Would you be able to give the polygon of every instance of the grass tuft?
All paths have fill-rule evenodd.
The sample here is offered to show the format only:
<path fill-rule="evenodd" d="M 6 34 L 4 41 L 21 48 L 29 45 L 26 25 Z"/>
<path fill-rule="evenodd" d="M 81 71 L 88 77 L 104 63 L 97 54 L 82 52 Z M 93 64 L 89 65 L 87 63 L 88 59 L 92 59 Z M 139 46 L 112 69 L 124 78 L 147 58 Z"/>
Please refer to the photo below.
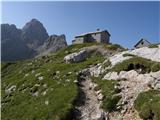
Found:
<path fill-rule="evenodd" d="M 149 91 L 141 93 L 140 93 L 134 103 L 135 110 L 136 109 L 139 113 L 140 117 L 145 120 L 160 120 L 160 91 L 156 90 L 149 90 Z"/>
<path fill-rule="evenodd" d="M 139 73 L 148 73 L 152 71 L 152 72 L 156 72 L 156 71 L 160 70 L 160 64 L 159 62 L 155 62 L 148 59 L 143 58 L 135 56 L 136 57 L 131 58 L 120 63 L 119 63 L 112 68 L 112 71 L 120 72 L 121 71 L 137 70 L 141 69 L 141 72 Z"/>
<path fill-rule="evenodd" d="M 117 81 L 103 80 L 101 78 L 97 77 L 93 77 L 92 79 L 94 83 L 95 82 L 98 86 L 98 88 L 101 88 L 102 92 L 102 93 L 104 96 L 104 98 L 102 102 L 102 106 L 101 107 L 106 111 L 112 112 L 113 111 L 118 110 L 116 109 L 117 105 L 117 104 L 121 98 L 121 96 L 116 96 L 114 95 L 118 93 L 118 92 L 115 88 L 114 86 L 117 84 Z"/>
<path fill-rule="evenodd" d="M 152 44 L 147 47 L 149 48 L 158 48 L 158 45 L 154 44 Z"/>

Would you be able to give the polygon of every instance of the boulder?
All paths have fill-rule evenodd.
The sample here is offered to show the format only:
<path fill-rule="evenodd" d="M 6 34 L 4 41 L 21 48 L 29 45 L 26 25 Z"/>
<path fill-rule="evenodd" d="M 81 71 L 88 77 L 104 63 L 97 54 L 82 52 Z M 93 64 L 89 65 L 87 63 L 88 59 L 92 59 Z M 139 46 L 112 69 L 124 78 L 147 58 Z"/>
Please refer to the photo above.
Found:
<path fill-rule="evenodd" d="M 106 74 L 103 79 L 110 80 L 118 80 L 119 78 L 118 74 L 116 73 L 118 72 L 110 72 Z"/>
<path fill-rule="evenodd" d="M 13 93 L 16 89 L 16 85 L 13 85 L 4 91 L 8 94 L 10 94 L 12 91 Z"/>
<path fill-rule="evenodd" d="M 81 62 L 82 61 L 86 59 L 87 57 L 87 51 L 85 50 L 81 50 L 80 52 L 76 52 L 68 55 L 64 57 L 64 61 L 67 63 Z"/>
<path fill-rule="evenodd" d="M 112 66 L 113 66 L 124 61 L 125 60 L 127 60 L 133 57 L 129 56 L 124 57 L 123 54 L 128 53 L 125 51 L 117 54 L 116 54 L 108 59 L 110 60 Z"/>
<path fill-rule="evenodd" d="M 104 120 L 105 116 L 104 118 L 104 112 L 101 110 L 99 110 L 99 112 L 98 110 L 96 114 L 91 116 L 91 120 Z"/>

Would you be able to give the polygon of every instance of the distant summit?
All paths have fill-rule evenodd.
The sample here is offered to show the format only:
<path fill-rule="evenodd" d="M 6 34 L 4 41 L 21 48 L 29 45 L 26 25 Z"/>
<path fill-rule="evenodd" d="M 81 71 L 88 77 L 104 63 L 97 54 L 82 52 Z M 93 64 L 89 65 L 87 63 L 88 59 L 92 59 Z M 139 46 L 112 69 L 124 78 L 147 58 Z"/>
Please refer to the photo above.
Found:
<path fill-rule="evenodd" d="M 44 43 L 44 42 L 49 36 L 46 30 L 41 22 L 36 19 L 32 19 L 30 22 L 26 23 L 26 24 L 22 29 L 22 39 L 26 44 L 29 48 L 35 49 Z"/>
<path fill-rule="evenodd" d="M 1 57 L 2 61 L 11 61 L 16 60 L 29 59 L 34 57 L 41 53 L 40 52 L 45 52 L 45 50 L 49 52 L 55 52 L 60 49 L 64 46 L 64 47 L 67 45 L 65 37 L 65 35 L 61 36 L 57 36 L 57 35 L 50 37 L 49 36 L 46 29 L 40 21 L 36 19 L 32 19 L 31 21 L 27 22 L 23 28 L 21 29 L 16 28 L 16 25 L 12 24 L 1 24 L 1 37 L 2 55 Z M 44 49 L 44 46 L 46 46 L 45 49 Z M 42 46 L 43 48 L 43 50 L 41 48 Z M 51 50 L 48 50 L 49 49 Z M 40 51 L 39 50 L 42 50 Z"/>

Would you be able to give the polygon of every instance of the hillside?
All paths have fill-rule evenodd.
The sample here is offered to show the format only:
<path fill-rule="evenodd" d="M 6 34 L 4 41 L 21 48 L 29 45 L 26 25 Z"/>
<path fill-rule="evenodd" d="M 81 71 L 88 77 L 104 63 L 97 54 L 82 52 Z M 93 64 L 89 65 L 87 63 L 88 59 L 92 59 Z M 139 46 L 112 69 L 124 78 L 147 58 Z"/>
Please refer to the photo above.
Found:
<path fill-rule="evenodd" d="M 160 47 L 152 48 L 146 48 L 146 47 L 134 50 L 128 51 L 117 45 L 107 45 L 95 43 L 88 43 L 84 44 L 71 45 L 53 54 L 50 54 L 29 60 L 12 62 L 2 62 L 1 67 L 2 71 L 2 118 L 5 120 L 59 120 L 70 120 L 74 119 L 81 120 L 121 120 L 119 119 L 128 120 L 142 120 L 140 119 L 149 120 L 159 120 L 160 116 L 160 91 L 160 60 L 159 56 L 154 56 L 154 54 L 160 54 Z"/>

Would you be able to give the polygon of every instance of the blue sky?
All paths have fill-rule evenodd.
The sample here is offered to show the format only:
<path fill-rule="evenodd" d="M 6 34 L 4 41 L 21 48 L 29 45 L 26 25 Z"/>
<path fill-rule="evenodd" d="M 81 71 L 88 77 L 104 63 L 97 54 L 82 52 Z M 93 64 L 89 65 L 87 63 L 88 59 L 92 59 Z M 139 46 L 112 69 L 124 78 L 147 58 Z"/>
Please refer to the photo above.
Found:
<path fill-rule="evenodd" d="M 124 1 L 126 2 L 108 2 L 110 1 L 102 2 L 51 2 L 2 2 L 2 23 L 15 24 L 18 28 L 22 28 L 26 22 L 30 21 L 33 18 L 35 18 L 42 22 L 46 29 L 49 35 L 56 34 L 65 34 L 69 45 L 74 38 L 75 34 L 76 35 L 87 32 L 94 31 L 98 28 L 105 29 L 109 31 L 111 35 L 111 39 L 109 40 L 113 43 L 118 43 L 125 47 L 132 48 L 135 43 L 143 37 L 150 41 L 150 42 L 155 43 L 160 42 L 160 2 L 142 2 L 138 1 L 130 2 Z"/>

